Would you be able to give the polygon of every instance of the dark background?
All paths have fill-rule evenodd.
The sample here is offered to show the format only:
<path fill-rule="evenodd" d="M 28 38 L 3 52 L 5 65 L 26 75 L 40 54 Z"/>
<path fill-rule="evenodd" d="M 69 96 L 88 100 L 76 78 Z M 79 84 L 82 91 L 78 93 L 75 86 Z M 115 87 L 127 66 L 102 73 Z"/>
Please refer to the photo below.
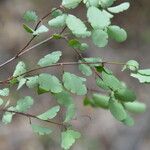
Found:
<path fill-rule="evenodd" d="M 82 97 L 75 97 L 74 99 L 78 108 L 77 119 L 71 123 L 80 131 L 81 129 L 82 137 L 72 149 L 85 150 L 150 150 L 150 108 L 149 110 L 150 103 L 150 85 L 142 85 L 136 80 L 130 77 L 128 73 L 121 73 L 121 66 L 109 66 L 119 78 L 127 83 L 132 88 L 136 91 L 139 100 L 145 102 L 148 107 L 146 113 L 134 116 L 135 120 L 135 126 L 130 128 L 122 125 L 114 119 L 108 111 L 98 109 L 96 110 L 89 107 L 83 107 L 82 102 Z M 150 68 L 150 18 L 149 16 L 150 12 L 150 0 L 132 0 L 130 9 L 122 14 L 116 15 L 115 19 L 113 19 L 113 23 L 119 25 L 128 31 L 128 39 L 126 42 L 119 44 L 111 41 L 107 47 L 99 49 L 96 47 L 88 40 L 90 47 L 88 51 L 83 56 L 98 56 L 104 58 L 104 60 L 112 60 L 125 62 L 131 59 L 134 59 L 141 63 L 141 68 Z M 61 1 L 51 0 L 0 0 L 0 63 L 1 63 L 12 57 L 21 48 L 22 48 L 30 37 L 22 28 L 23 21 L 22 16 L 26 10 L 36 10 L 41 17 L 52 9 L 51 8 L 59 5 Z M 13 121 L 12 124 L 4 126 L 3 124 L 0 124 L 0 150 L 60 150 L 60 131 L 57 126 L 53 134 L 50 136 L 39 137 L 34 134 L 31 129 L 27 118 L 16 116 Z M 37 62 L 38 59 L 51 52 L 57 50 L 61 50 L 63 53 L 63 61 L 75 61 L 76 57 L 71 49 L 67 47 L 63 41 L 50 41 L 43 45 L 24 55 L 20 60 L 24 60 L 28 64 L 29 68 L 33 68 Z M 34 114 L 46 110 L 51 106 L 55 105 L 55 101 L 48 96 L 50 95 L 37 96 L 36 93 L 25 88 L 24 88 L 16 93 L 12 92 L 10 98 L 12 103 L 16 101 L 19 97 L 29 95 L 34 96 L 35 102 L 34 109 L 30 112 Z M 14 67 L 19 60 L 17 60 L 0 70 L 0 80 L 4 79 L 12 74 Z M 83 5 L 72 12 L 78 16 L 78 17 L 85 18 Z M 79 74 L 77 67 L 66 67 L 65 69 Z M 45 70 L 48 72 L 59 73 L 59 68 L 49 70 Z M 43 35 L 32 43 L 36 43 L 44 39 Z M 87 85 L 94 85 L 94 81 L 90 78 Z M 93 119 L 90 120 L 86 117 L 82 116 L 89 116 Z M 119 0 L 118 3 L 123 2 L 123 0 Z M 14 91 L 15 88 L 11 90 Z"/>

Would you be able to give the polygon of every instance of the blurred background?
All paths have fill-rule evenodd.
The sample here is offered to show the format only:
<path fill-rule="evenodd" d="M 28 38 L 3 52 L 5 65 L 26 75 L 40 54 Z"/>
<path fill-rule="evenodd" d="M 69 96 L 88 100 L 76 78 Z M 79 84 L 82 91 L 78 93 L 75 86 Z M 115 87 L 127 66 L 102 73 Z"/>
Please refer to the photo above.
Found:
<path fill-rule="evenodd" d="M 79 150 L 150 150 L 150 108 L 149 110 L 150 103 L 150 85 L 140 85 L 138 81 L 130 77 L 129 73 L 121 72 L 121 66 L 109 66 L 119 78 L 127 83 L 127 85 L 136 91 L 138 100 L 146 103 L 148 107 L 147 111 L 143 114 L 134 116 L 135 120 L 135 127 L 126 127 L 115 120 L 109 112 L 101 109 L 93 109 L 89 107 L 84 107 L 83 104 L 82 97 L 73 97 L 78 110 L 77 112 L 76 120 L 72 121 L 72 125 L 82 133 L 82 138 L 73 146 L 72 150 L 78 149 Z M 113 23 L 125 28 L 128 32 L 128 38 L 126 42 L 119 44 L 110 40 L 108 47 L 99 49 L 92 44 L 91 40 L 86 40 L 90 46 L 89 50 L 84 53 L 84 57 L 97 56 L 101 57 L 105 60 L 112 60 L 125 62 L 131 59 L 137 60 L 141 64 L 141 68 L 150 68 L 150 16 L 149 18 L 150 10 L 150 0 L 132 0 L 130 10 L 118 15 L 113 19 Z M 52 7 L 57 7 L 61 2 L 61 0 L 0 0 L 0 64 L 15 55 L 17 51 L 23 47 L 30 37 L 22 28 L 23 21 L 22 17 L 25 11 L 30 10 L 36 10 L 40 17 L 50 11 Z M 34 134 L 31 129 L 28 118 L 17 116 L 14 117 L 12 124 L 4 126 L 1 122 L 0 127 L 0 150 L 61 150 L 60 145 L 60 129 L 56 126 L 53 135 L 40 137 Z M 53 51 L 58 50 L 63 52 L 63 61 L 76 61 L 77 59 L 72 50 L 66 46 L 65 41 L 57 41 L 53 40 L 46 43 L 33 50 L 7 66 L 0 70 L 0 80 L 5 79 L 13 73 L 14 67 L 20 59 L 26 62 L 29 68 L 35 68 L 38 60 L 45 55 Z M 53 98 L 49 97 L 49 93 L 39 96 L 33 91 L 29 91 L 28 89 L 24 88 L 16 93 L 15 91 L 16 87 L 12 88 L 10 99 L 13 104 L 19 97 L 29 95 L 34 97 L 35 103 L 34 107 L 30 113 L 37 114 L 42 112 L 52 106 L 56 104 Z M 80 18 L 85 17 L 85 12 L 82 5 L 71 13 L 73 13 Z M 81 75 L 79 72 L 77 67 L 65 67 L 64 69 Z M 59 75 L 61 75 L 59 67 L 54 69 L 44 71 Z M 93 78 L 89 78 L 87 85 L 95 89 Z M 49 35 L 44 35 L 44 36 L 37 38 L 32 44 L 37 43 Z M 87 116 L 91 116 L 91 121 Z M 61 116 L 57 119 L 61 120 Z M 121 0 L 118 3 L 125 1 Z M 33 122 L 37 122 L 34 119 Z M 47 124 L 45 125 L 49 126 L 51 125 Z"/>

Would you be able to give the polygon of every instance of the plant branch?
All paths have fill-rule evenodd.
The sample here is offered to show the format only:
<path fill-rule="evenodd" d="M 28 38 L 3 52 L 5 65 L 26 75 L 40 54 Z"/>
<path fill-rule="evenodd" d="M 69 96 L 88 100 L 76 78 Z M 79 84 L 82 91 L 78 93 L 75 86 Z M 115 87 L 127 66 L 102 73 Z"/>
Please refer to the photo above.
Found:
<path fill-rule="evenodd" d="M 66 126 L 62 123 L 61 123 L 49 120 L 43 120 L 34 115 L 33 115 L 26 113 L 19 112 L 15 111 L 7 110 L 8 109 L 4 109 L 0 110 L 0 111 L 5 112 L 13 113 L 23 116 L 30 118 L 32 118 L 42 121 L 46 122 L 60 126 Z"/>
<path fill-rule="evenodd" d="M 78 65 L 85 64 L 90 66 L 91 67 L 90 65 L 98 64 L 101 65 L 105 63 L 106 64 L 121 65 L 125 65 L 125 63 L 117 62 L 108 62 L 104 61 L 102 62 L 66 62 L 58 63 L 50 65 L 44 67 L 40 67 L 33 69 L 30 70 L 26 72 L 15 77 L 12 76 L 7 79 L 3 81 L 0 81 L 0 84 L 5 84 L 9 82 L 11 80 L 19 77 L 20 76 L 26 75 L 30 73 L 34 73 L 34 72 L 42 70 L 47 68 L 56 67 L 61 66 L 59 67 L 64 66 L 69 66 Z M 93 67 L 92 68 L 93 70 Z"/>
<path fill-rule="evenodd" d="M 17 52 L 14 57 L 11 58 L 4 62 L 5 63 L 0 64 L 0 69 L 6 65 L 10 63 L 16 59 L 23 54 L 24 54 L 24 50 L 25 52 L 25 53 L 34 48 L 35 48 L 34 45 L 32 49 L 32 47 L 27 50 L 26 49 L 32 42 L 37 36 L 36 34 L 35 36 L 34 36 L 26 43 L 24 47 Z M 59 8 L 56 8 L 48 13 L 39 20 L 34 29 L 35 30 L 39 27 L 40 23 L 55 11 L 61 8 L 61 6 L 57 7 Z"/>
<path fill-rule="evenodd" d="M 78 52 L 78 49 L 72 47 L 72 48 L 77 55 L 85 62 L 86 62 L 84 58 L 80 52 Z M 91 68 L 95 73 L 97 76 L 103 80 L 95 68 Z M 67 37 L 64 37 L 65 40 L 68 44 L 69 41 Z M 90 65 L 89 67 L 91 67 Z"/>

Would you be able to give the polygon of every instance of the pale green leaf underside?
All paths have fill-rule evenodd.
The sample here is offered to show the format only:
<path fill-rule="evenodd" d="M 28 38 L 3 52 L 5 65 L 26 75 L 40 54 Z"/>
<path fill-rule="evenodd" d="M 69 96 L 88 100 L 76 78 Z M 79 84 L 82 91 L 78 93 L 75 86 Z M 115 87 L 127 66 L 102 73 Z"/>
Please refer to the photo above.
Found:
<path fill-rule="evenodd" d="M 75 114 L 75 105 L 74 104 L 70 104 L 72 105 L 68 106 L 66 113 L 65 121 L 63 122 L 68 122 L 74 118 Z"/>
<path fill-rule="evenodd" d="M 17 101 L 17 104 L 15 108 L 16 108 L 16 111 L 21 112 L 25 112 L 32 106 L 34 102 L 32 98 L 29 96 L 27 96 Z"/>
<path fill-rule="evenodd" d="M 9 89 L 7 88 L 3 88 L 5 89 L 0 89 L 0 96 L 8 96 L 9 94 Z"/>
<path fill-rule="evenodd" d="M 110 7 L 114 2 L 115 1 L 117 0 L 99 0 L 99 3 L 103 8 Z"/>
<path fill-rule="evenodd" d="M 79 37 L 83 37 L 83 38 L 91 35 L 91 32 L 89 31 L 87 31 L 87 27 L 85 25 L 80 19 L 75 16 L 71 15 L 68 15 L 66 21 L 67 26 L 72 32 L 75 36 Z"/>
<path fill-rule="evenodd" d="M 85 84 L 83 83 L 87 80 L 84 78 L 82 78 L 68 72 L 65 72 L 63 76 L 63 80 L 65 88 L 72 92 L 72 93 L 76 93 L 78 95 L 85 95 L 87 93 L 87 89 Z"/>
<path fill-rule="evenodd" d="M 54 52 L 53 52 L 47 55 L 43 58 L 39 60 L 38 65 L 42 67 L 48 66 L 53 64 L 57 63 L 62 55 L 62 52 L 60 51 L 56 51 Z"/>
<path fill-rule="evenodd" d="M 113 13 L 118 13 L 122 12 L 126 10 L 130 7 L 130 3 L 129 2 L 125 2 L 121 4 L 120 5 L 108 8 L 109 11 Z"/>
<path fill-rule="evenodd" d="M 103 29 L 109 25 L 110 25 L 110 17 L 104 13 L 104 12 L 97 8 L 92 6 L 93 7 L 89 7 L 88 9 L 87 16 L 89 22 L 94 29 Z"/>
<path fill-rule="evenodd" d="M 50 128 L 46 128 L 38 125 L 32 125 L 34 124 L 31 125 L 33 132 L 34 132 L 40 135 L 44 135 L 52 133 L 52 130 Z"/>
<path fill-rule="evenodd" d="M 90 67 L 88 65 L 84 64 L 80 64 L 79 66 L 79 70 L 85 75 L 88 76 L 92 75 L 92 71 Z M 80 60 L 79 62 L 81 62 Z"/>
<path fill-rule="evenodd" d="M 107 32 L 104 31 L 99 29 L 95 29 L 97 30 L 93 30 L 92 35 L 92 39 L 94 44 L 99 47 L 105 47 L 108 43 L 108 36 Z"/>
<path fill-rule="evenodd" d="M 44 113 L 38 116 L 36 116 L 40 119 L 45 120 L 52 119 L 56 116 L 60 109 L 60 106 L 56 106 L 50 109 Z"/>
<path fill-rule="evenodd" d="M 57 93 L 62 92 L 63 88 L 62 90 L 62 86 L 59 80 L 59 79 L 54 76 L 47 74 L 43 74 L 45 73 L 39 75 L 39 80 L 38 78 L 39 82 L 39 87 L 44 90 L 47 91 L 51 91 L 53 93 Z"/>
<path fill-rule="evenodd" d="M 66 7 L 64 8 L 72 9 L 78 6 L 82 0 L 62 0 L 62 6 Z"/>
<path fill-rule="evenodd" d="M 17 75 L 18 76 L 24 74 L 27 70 L 26 71 L 26 66 L 24 62 L 20 61 L 17 65 L 13 74 L 13 77 L 16 77 L 18 78 L 16 79 L 18 79 L 18 80 L 22 78 L 22 77 L 17 77 Z"/>
<path fill-rule="evenodd" d="M 80 136 L 80 133 L 72 130 L 68 130 L 64 132 L 63 131 L 61 137 L 62 135 L 62 140 L 61 147 L 66 150 L 70 149 L 71 146 L 75 143 L 76 139 L 80 138 L 81 134 Z"/>
<path fill-rule="evenodd" d="M 45 25 L 41 25 L 37 30 L 33 32 L 33 35 L 39 35 L 39 34 L 48 32 L 49 30 Z"/>
<path fill-rule="evenodd" d="M 139 68 L 139 63 L 137 61 L 133 60 L 129 60 L 124 66 L 122 70 L 123 71 L 126 69 L 128 69 L 132 71 L 137 71 Z"/>
<path fill-rule="evenodd" d="M 35 11 L 26 11 L 23 17 L 23 19 L 27 22 L 37 21 L 38 17 Z"/>
<path fill-rule="evenodd" d="M 58 28 L 63 27 L 66 23 L 66 19 L 67 15 L 66 14 L 62 14 L 64 15 L 58 16 L 55 18 L 51 19 L 48 23 L 50 27 L 53 27 Z"/>
<path fill-rule="evenodd" d="M 131 73 L 131 76 L 138 79 L 140 83 L 150 83 L 150 76 L 144 75 L 137 73 L 138 74 L 134 73 Z"/>

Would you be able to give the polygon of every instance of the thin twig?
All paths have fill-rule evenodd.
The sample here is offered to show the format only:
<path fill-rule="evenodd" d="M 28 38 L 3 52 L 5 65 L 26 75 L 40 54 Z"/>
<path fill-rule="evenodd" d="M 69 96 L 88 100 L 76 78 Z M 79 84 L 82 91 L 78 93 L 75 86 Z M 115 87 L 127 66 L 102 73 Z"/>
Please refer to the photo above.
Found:
<path fill-rule="evenodd" d="M 72 48 L 77 55 L 84 61 L 86 62 L 84 57 L 82 55 L 78 50 L 78 49 L 72 47 Z M 91 68 L 95 73 L 97 76 L 103 80 L 101 76 L 99 74 L 95 68 Z M 65 40 L 68 44 L 69 41 L 67 37 L 64 37 Z M 91 66 L 90 65 L 90 67 L 91 67 Z"/>
<path fill-rule="evenodd" d="M 77 65 L 85 64 L 90 66 L 91 67 L 90 65 L 94 65 L 95 63 L 95 65 L 99 64 L 100 65 L 105 63 L 106 64 L 121 65 L 125 65 L 125 63 L 117 62 L 109 62 L 103 61 L 105 62 L 66 62 L 58 63 L 42 67 L 37 67 L 39 68 L 32 69 L 26 72 L 15 77 L 12 76 L 7 79 L 3 81 L 0 81 L 0 84 L 5 84 L 9 82 L 11 80 L 19 77 L 20 76 L 26 75 L 30 73 L 34 73 L 34 72 L 42 70 L 47 68 L 56 67 L 60 66 L 60 67 L 64 66 Z"/>
<path fill-rule="evenodd" d="M 37 36 L 36 35 L 34 36 L 26 43 L 24 47 L 17 52 L 14 57 L 11 58 L 4 62 L 5 63 L 0 64 L 0 69 L 6 65 L 10 63 L 16 59 L 23 54 L 29 51 L 25 49 L 32 43 L 32 42 Z M 36 25 L 34 29 L 35 30 L 39 27 L 40 23 L 55 11 L 61 8 L 61 6 L 59 6 L 59 7 L 53 10 L 48 13 L 43 17 L 42 17 Z M 33 46 L 34 49 L 36 47 Z M 31 50 L 32 48 L 28 49 Z"/>
<path fill-rule="evenodd" d="M 34 115 L 26 113 L 14 111 L 9 110 L 5 109 L 1 110 L 0 111 L 5 112 L 13 113 L 24 116 L 29 118 L 33 118 L 38 120 L 46 122 L 60 126 L 66 126 L 62 123 L 61 123 L 49 120 L 45 120 L 41 119 Z"/>

